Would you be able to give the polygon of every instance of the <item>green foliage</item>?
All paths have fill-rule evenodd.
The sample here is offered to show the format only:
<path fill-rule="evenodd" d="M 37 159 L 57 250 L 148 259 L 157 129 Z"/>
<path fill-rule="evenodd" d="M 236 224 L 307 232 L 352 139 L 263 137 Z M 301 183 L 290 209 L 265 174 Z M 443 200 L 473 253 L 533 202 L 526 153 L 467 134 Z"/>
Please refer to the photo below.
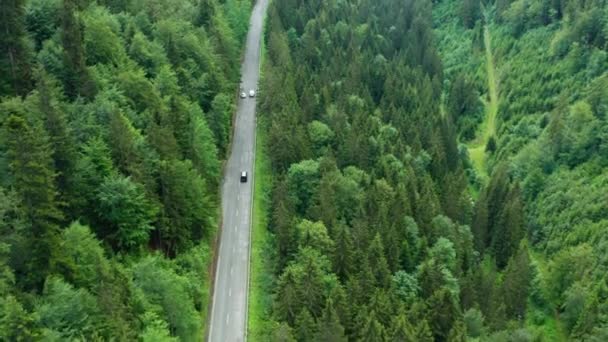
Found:
<path fill-rule="evenodd" d="M 113 243 L 120 249 L 127 250 L 136 248 L 147 242 L 149 238 L 149 233 L 153 228 L 152 224 L 155 220 L 158 208 L 148 201 L 143 188 L 137 184 L 132 182 L 128 177 L 118 176 L 114 176 L 106 178 L 99 188 L 97 195 L 98 206 L 97 211 L 101 220 L 106 223 L 106 228 L 107 234 L 104 238 Z"/>
<path fill-rule="evenodd" d="M 0 299 L 0 337 L 5 340 L 26 341 L 36 339 L 41 337 L 41 332 L 36 323 L 37 317 L 25 310 L 20 302 L 13 296 L 9 295 Z"/>
<path fill-rule="evenodd" d="M 85 54 L 83 40 L 82 23 L 81 19 L 78 15 L 78 4 L 76 0 L 64 0 L 61 12 L 61 39 L 64 51 L 63 58 L 64 68 L 62 71 L 62 78 L 66 94 L 69 98 L 74 99 L 78 96 L 92 98 L 96 92 L 96 86 L 91 78 L 85 63 Z"/>
<path fill-rule="evenodd" d="M 168 324 L 164 321 L 158 318 L 156 314 L 152 312 L 147 312 L 144 316 L 144 323 L 145 329 L 141 335 L 141 339 L 145 342 L 176 342 L 180 339 L 170 336 L 169 328 Z"/>
<path fill-rule="evenodd" d="M 41 125 L 36 123 L 32 126 L 23 118 L 19 104 L 14 102 L 15 108 L 9 104 L 8 111 L 18 111 L 5 121 L 5 138 L 8 144 L 7 152 L 10 163 L 10 170 L 13 177 L 12 184 L 16 189 L 21 211 L 24 216 L 27 227 L 26 237 L 29 245 L 27 251 L 29 255 L 25 271 L 27 275 L 23 280 L 28 287 L 38 287 L 48 273 L 56 247 L 57 224 L 63 217 L 56 199 L 55 177 L 47 137 Z"/>
<path fill-rule="evenodd" d="M 477 299 L 487 324 L 493 329 L 505 329 L 499 322 L 506 319 L 520 320 L 502 332 L 490 335 L 491 340 L 533 339 L 543 332 L 549 339 L 567 340 L 595 336 L 592 331 L 602 334 L 595 318 L 593 283 L 605 277 L 598 269 L 597 251 L 604 245 L 598 234 L 605 225 L 607 212 L 600 207 L 605 180 L 606 159 L 602 149 L 605 144 L 605 107 L 602 103 L 605 73 L 596 68 L 605 64 L 606 30 L 600 19 L 605 11 L 605 4 L 599 2 L 583 3 L 539 1 L 499 1 L 485 5 L 486 32 L 491 33 L 494 61 L 497 73 L 499 102 L 497 128 L 485 146 L 493 179 L 480 194 L 472 227 L 478 251 L 494 255 L 499 268 L 506 267 L 498 279 L 488 273 L 482 277 L 486 293 L 498 293 L 505 301 Z M 464 12 L 458 12 L 458 1 L 444 1 L 438 5 L 435 18 L 442 39 L 439 47 L 442 59 L 448 61 L 448 70 L 464 70 L 463 76 L 473 80 L 478 79 L 480 67 L 456 66 L 458 61 L 463 61 L 463 50 L 469 53 L 471 62 L 477 60 L 478 50 L 475 45 L 478 29 L 467 30 L 452 19 Z M 457 35 L 471 37 L 471 45 L 459 50 L 445 38 Z M 519 240 L 526 235 L 531 239 L 520 245 Z M 482 95 L 485 91 L 477 82 L 477 88 Z M 448 76 L 452 81 L 461 76 Z"/>
<path fill-rule="evenodd" d="M 102 275 L 109 270 L 110 265 L 99 242 L 91 232 L 89 227 L 80 224 L 76 222 L 71 224 L 69 227 L 62 231 L 60 241 L 60 258 L 57 266 L 64 277 L 76 286 L 91 289 L 100 283 Z"/>
<path fill-rule="evenodd" d="M 0 7 L 0 127 L 0 340 L 152 340 L 157 341 L 200 340 L 208 306 L 210 280 L 207 274 L 211 258 L 208 245 L 214 239 L 222 158 L 229 143 L 234 86 L 238 81 L 239 52 L 247 29 L 251 2 L 244 0 L 221 1 L 207 28 L 194 25 L 194 10 L 208 11 L 209 3 L 199 8 L 190 1 L 58 0 L 4 1 Z"/>
<path fill-rule="evenodd" d="M 171 161 L 163 161 L 160 166 L 160 180 L 162 191 L 162 196 L 161 200 L 165 209 L 161 213 L 161 223 L 160 232 L 163 244 L 169 252 L 173 253 L 181 251 L 191 246 L 192 242 L 210 234 L 213 226 L 214 207 L 207 193 L 205 182 L 196 172 L 189 161 L 185 162 L 175 160 Z"/>
<path fill-rule="evenodd" d="M 0 20 L 3 24 L 3 33 L 0 39 L 0 75 L 4 75 L 0 81 L 0 95 L 24 95 L 31 90 L 32 82 L 32 74 L 31 53 L 28 43 L 25 27 L 25 18 L 24 14 L 25 8 L 25 1 L 17 0 L 16 1 L 6 2 L 0 6 Z"/>
<path fill-rule="evenodd" d="M 54 277 L 50 277 L 46 280 L 42 298 L 36 309 L 44 335 L 48 337 L 54 336 L 63 339 L 71 339 L 80 337 L 90 339 L 96 337 L 101 330 L 99 315 L 99 308 L 93 296 L 86 289 L 76 289 L 71 285 L 60 278 Z"/>
<path fill-rule="evenodd" d="M 171 268 L 171 264 L 163 260 L 157 256 L 150 256 L 143 259 L 133 267 L 133 278 L 136 289 L 144 295 L 144 304 L 147 310 L 155 313 L 169 324 L 170 330 L 178 337 L 183 340 L 193 340 L 200 334 L 201 324 L 194 305 L 192 295 L 189 290 L 192 285 L 187 278 L 178 274 Z"/>
<path fill-rule="evenodd" d="M 476 309 L 470 309 L 465 312 L 463 317 L 466 327 L 467 335 L 474 338 L 482 335 L 484 326 L 484 319 L 483 315 L 480 310 Z"/>

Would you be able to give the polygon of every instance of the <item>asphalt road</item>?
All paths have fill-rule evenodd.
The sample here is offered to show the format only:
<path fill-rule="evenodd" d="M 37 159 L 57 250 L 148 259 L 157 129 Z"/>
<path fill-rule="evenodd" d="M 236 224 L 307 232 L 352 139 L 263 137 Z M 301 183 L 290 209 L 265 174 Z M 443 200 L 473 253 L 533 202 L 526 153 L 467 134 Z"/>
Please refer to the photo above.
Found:
<path fill-rule="evenodd" d="M 226 165 L 222 190 L 222 228 L 217 265 L 208 341 L 215 342 L 234 342 L 246 340 L 248 281 L 250 246 L 250 231 L 251 217 L 255 144 L 255 119 L 256 97 L 252 98 L 247 96 L 246 100 L 239 98 L 235 121 L 231 153 Z M 241 76 L 242 86 L 248 95 L 250 89 L 257 89 L 259 76 L 260 44 L 263 31 L 264 17 L 269 0 L 258 0 L 252 12 L 244 57 L 241 68 Z M 247 171 L 248 179 L 246 183 L 240 183 L 240 171 Z"/>

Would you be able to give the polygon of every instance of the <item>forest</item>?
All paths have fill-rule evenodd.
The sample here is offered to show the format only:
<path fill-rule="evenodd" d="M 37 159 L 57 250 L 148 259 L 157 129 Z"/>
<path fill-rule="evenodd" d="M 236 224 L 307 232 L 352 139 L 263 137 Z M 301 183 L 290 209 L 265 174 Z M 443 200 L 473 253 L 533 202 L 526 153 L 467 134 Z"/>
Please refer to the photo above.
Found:
<path fill-rule="evenodd" d="M 253 267 L 257 317 L 249 323 L 249 341 L 506 341 L 608 341 L 608 3 L 597 0 L 273 0 L 265 21 L 262 74 L 258 100 L 258 132 L 267 161 L 266 188 L 267 211 L 256 210 L 267 229 L 255 229 L 262 268 Z M 220 223 L 220 188 L 223 164 L 229 153 L 242 49 L 254 0 L 2 0 L 0 6 L 0 341 L 196 341 L 204 339 L 211 290 L 213 250 Z"/>
<path fill-rule="evenodd" d="M 608 4 L 599 0 L 433 0 L 273 0 L 266 20 L 265 56 L 258 109 L 271 175 L 265 244 L 264 281 L 261 318 L 249 326 L 253 341 L 608 341 L 607 265 L 608 186 Z"/>
<path fill-rule="evenodd" d="M 203 339 L 209 299 L 209 274 L 219 215 L 219 186 L 221 170 L 228 146 L 239 75 L 240 57 L 252 4 L 250 0 L 3 0 L 0 4 L 0 280 L 0 341 L 194 341 Z"/>

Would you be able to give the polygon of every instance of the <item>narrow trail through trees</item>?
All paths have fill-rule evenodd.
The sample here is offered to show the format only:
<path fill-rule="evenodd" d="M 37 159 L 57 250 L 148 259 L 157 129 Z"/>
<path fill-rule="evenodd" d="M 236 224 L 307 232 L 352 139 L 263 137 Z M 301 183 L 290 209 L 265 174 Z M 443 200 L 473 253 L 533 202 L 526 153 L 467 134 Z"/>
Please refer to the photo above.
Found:
<path fill-rule="evenodd" d="M 494 59 L 491 46 L 491 33 L 487 22 L 484 27 L 484 42 L 485 48 L 488 91 L 489 99 L 483 99 L 485 110 L 485 114 L 484 119 L 480 126 L 477 134 L 477 138 L 468 144 L 469 155 L 479 177 L 485 182 L 488 177 L 486 167 L 486 154 L 485 152 L 488 141 L 495 135 L 496 127 L 496 118 L 499 104 L 498 91 L 498 81 L 496 77 L 496 71 L 494 63 Z"/>

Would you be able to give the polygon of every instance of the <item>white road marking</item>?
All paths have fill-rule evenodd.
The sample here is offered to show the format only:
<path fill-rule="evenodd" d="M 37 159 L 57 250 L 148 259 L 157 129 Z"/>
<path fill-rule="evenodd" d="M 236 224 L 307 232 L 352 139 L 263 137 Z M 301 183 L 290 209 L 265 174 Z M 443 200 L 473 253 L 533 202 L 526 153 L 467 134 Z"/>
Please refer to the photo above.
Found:
<path fill-rule="evenodd" d="M 230 318 L 230 314 L 227 314 L 226 319 L 226 325 L 230 324 L 229 323 Z"/>
<path fill-rule="evenodd" d="M 237 208 L 236 213 L 236 217 L 240 216 L 239 215 L 239 212 Z"/>
<path fill-rule="evenodd" d="M 230 272 L 231 276 L 233 273 L 233 268 L 231 265 Z"/>
<path fill-rule="evenodd" d="M 231 296 L 231 288 L 229 288 L 229 294 L 228 292 L 230 298 Z"/>

